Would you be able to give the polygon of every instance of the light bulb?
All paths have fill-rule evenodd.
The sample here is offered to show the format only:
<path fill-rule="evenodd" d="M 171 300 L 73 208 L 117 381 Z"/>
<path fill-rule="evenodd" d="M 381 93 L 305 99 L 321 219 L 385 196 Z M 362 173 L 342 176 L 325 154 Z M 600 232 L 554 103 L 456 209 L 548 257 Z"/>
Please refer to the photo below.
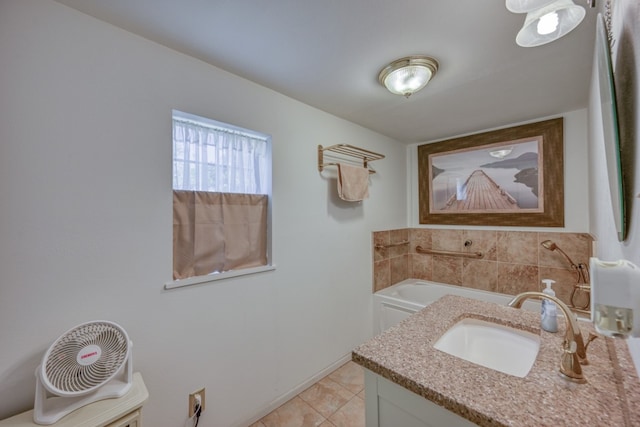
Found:
<path fill-rule="evenodd" d="M 557 29 L 559 22 L 558 14 L 554 11 L 547 14 L 541 17 L 538 22 L 537 26 L 537 30 L 538 34 L 543 35 L 549 34 L 553 32 Z"/>

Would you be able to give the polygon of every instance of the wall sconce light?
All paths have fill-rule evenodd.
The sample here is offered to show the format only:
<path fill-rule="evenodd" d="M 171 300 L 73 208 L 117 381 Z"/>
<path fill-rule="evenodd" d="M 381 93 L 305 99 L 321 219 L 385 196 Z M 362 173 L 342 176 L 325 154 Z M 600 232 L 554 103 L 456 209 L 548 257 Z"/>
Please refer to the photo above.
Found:
<path fill-rule="evenodd" d="M 391 93 L 405 96 L 407 98 L 412 94 L 424 88 L 437 72 L 439 65 L 437 61 L 433 58 L 425 56 L 409 56 L 393 61 L 381 70 L 378 77 L 379 82 L 388 89 Z"/>
<path fill-rule="evenodd" d="M 586 12 L 584 8 L 575 4 L 572 0 L 506 0 L 506 8 L 513 13 L 526 13 L 525 23 L 516 36 L 516 44 L 525 47 L 536 47 L 557 40 L 576 28 L 584 19 Z M 591 7 L 595 6 L 595 0 L 586 0 Z"/>

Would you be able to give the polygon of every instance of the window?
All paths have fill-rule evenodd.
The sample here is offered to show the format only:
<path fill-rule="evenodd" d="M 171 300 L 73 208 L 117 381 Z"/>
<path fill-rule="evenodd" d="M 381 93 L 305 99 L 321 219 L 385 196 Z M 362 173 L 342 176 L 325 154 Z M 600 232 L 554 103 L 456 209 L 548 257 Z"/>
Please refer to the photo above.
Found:
<path fill-rule="evenodd" d="M 229 272 L 254 269 L 270 265 L 270 219 L 271 155 L 270 136 L 263 134 L 173 110 L 173 280 L 202 277 L 198 282 L 212 279 L 211 275 Z"/>

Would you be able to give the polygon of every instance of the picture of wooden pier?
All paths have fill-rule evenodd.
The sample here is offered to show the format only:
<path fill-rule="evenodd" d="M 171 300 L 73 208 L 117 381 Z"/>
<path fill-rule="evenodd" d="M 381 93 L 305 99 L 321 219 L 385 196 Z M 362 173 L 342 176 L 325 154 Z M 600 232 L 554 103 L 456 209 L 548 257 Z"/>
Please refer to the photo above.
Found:
<path fill-rule="evenodd" d="M 503 189 L 482 170 L 475 170 L 467 179 L 464 183 L 462 189 L 451 195 L 443 210 L 447 211 L 470 210 L 507 210 L 520 209 L 515 198 Z"/>
<path fill-rule="evenodd" d="M 431 212 L 440 214 L 458 212 L 464 213 L 477 212 L 530 212 L 541 209 L 541 199 L 538 192 L 540 174 L 539 141 L 534 139 L 523 141 L 509 141 L 509 145 L 493 145 L 479 149 L 464 149 L 432 156 L 430 166 L 432 173 L 432 199 Z"/>
<path fill-rule="evenodd" d="M 563 119 L 559 118 L 418 145 L 418 172 L 419 218 L 420 224 L 527 226 L 564 227 L 563 148 Z"/>

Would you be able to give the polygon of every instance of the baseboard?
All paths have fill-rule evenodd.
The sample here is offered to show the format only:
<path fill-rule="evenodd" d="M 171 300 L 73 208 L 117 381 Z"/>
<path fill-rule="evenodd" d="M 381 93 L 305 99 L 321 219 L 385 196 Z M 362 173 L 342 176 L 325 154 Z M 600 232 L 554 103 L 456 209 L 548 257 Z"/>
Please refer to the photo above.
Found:
<path fill-rule="evenodd" d="M 279 397 L 268 404 L 255 413 L 251 418 L 244 422 L 235 425 L 234 427 L 246 427 L 256 422 L 309 387 L 341 366 L 351 360 L 351 351 L 330 365 Z"/>

